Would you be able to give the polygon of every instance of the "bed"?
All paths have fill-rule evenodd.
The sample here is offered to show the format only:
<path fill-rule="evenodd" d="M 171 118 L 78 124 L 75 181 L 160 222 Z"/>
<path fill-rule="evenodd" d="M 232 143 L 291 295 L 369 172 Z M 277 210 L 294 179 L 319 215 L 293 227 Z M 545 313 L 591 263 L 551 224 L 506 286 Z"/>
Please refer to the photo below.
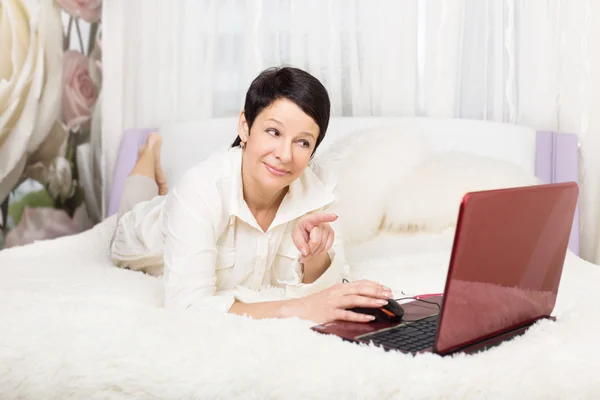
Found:
<path fill-rule="evenodd" d="M 233 315 L 211 316 L 162 309 L 161 279 L 111 266 L 107 249 L 116 222 L 114 214 L 124 177 L 135 161 L 135 151 L 149 129 L 132 129 L 124 133 L 106 220 L 82 234 L 0 251 L 0 399 L 61 399 L 70 398 L 127 399 L 258 398 L 262 399 L 415 398 L 477 399 L 488 398 L 595 398 L 600 391 L 600 381 L 597 377 L 600 355 L 596 341 L 600 331 L 600 296 L 597 291 L 600 269 L 577 256 L 579 221 L 575 218 L 555 313 L 557 322 L 539 321 L 525 335 L 483 353 L 445 357 L 428 354 L 413 356 L 350 343 L 311 331 L 312 323 L 295 319 L 258 321 Z M 397 296 L 442 291 L 452 242 L 455 201 L 463 190 L 480 187 L 577 180 L 577 137 L 533 130 L 526 127 L 479 121 L 408 118 L 334 118 L 318 160 L 338 170 L 349 194 L 346 213 L 356 212 L 356 204 L 372 206 L 343 227 L 353 279 L 367 278 L 384 282 Z M 234 140 L 235 119 L 222 119 L 158 127 L 165 139 L 163 157 L 169 180 L 174 181 L 190 164 Z M 377 161 L 390 168 L 394 184 L 377 184 L 364 173 L 375 148 Z M 247 294 L 249 302 L 279 297 L 275 290 Z M 415 136 L 426 146 L 416 150 Z"/>

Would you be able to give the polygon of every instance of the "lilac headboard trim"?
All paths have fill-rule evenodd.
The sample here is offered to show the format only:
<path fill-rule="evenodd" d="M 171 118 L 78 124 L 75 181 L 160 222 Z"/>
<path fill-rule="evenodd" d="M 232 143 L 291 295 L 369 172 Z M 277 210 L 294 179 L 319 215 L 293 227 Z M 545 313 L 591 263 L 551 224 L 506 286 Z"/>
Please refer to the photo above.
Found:
<path fill-rule="evenodd" d="M 125 180 L 135 165 L 137 159 L 138 151 L 145 141 L 148 135 L 157 129 L 130 129 L 125 131 L 120 146 L 113 181 L 107 212 L 107 217 L 115 214 L 118 210 L 120 200 L 123 186 Z"/>
<path fill-rule="evenodd" d="M 553 132 L 542 131 L 538 131 L 536 139 L 536 176 L 545 183 L 575 182 L 579 184 L 579 141 L 577 135 L 573 134 L 561 134 Z M 569 242 L 569 249 L 577 255 L 579 255 L 580 243 L 580 231 L 579 206 L 578 204 L 575 214 Z"/>
<path fill-rule="evenodd" d="M 536 177 L 540 179 L 544 184 L 552 183 L 553 175 L 553 132 L 538 131 L 536 137 L 536 149 L 535 172 Z"/>

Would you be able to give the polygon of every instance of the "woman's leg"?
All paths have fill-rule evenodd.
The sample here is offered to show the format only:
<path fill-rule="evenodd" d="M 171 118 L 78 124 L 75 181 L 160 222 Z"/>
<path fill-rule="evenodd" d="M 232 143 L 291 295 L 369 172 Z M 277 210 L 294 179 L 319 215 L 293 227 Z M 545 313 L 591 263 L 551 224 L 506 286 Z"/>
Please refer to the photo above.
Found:
<path fill-rule="evenodd" d="M 157 276 L 162 274 L 163 268 L 162 259 L 163 239 L 161 229 L 161 211 L 164 199 L 156 196 L 167 194 L 167 184 L 165 175 L 160 165 L 161 136 L 153 132 L 148 137 L 146 142 L 138 152 L 138 159 L 132 171 L 125 181 L 118 212 L 118 223 L 111 244 L 111 257 L 115 265 L 124 268 L 140 271 Z M 132 210 L 139 203 L 139 207 Z"/>
<path fill-rule="evenodd" d="M 128 178 L 125 180 L 117 217 L 120 219 L 122 215 L 131 210 L 136 204 L 150 200 L 157 195 L 165 195 L 168 190 L 166 178 L 165 174 L 160 164 L 160 153 L 162 140 L 159 134 L 155 133 L 151 133 L 148 137 L 145 143 L 140 149 L 138 153 L 138 159 Z"/>
<path fill-rule="evenodd" d="M 138 159 L 129 176 L 140 175 L 148 177 L 155 181 L 158 187 L 158 194 L 163 195 L 167 193 L 167 186 L 166 177 L 160 163 L 160 154 L 162 142 L 161 136 L 157 133 L 151 133 L 148 137 L 145 144 L 140 149 L 138 152 Z"/>

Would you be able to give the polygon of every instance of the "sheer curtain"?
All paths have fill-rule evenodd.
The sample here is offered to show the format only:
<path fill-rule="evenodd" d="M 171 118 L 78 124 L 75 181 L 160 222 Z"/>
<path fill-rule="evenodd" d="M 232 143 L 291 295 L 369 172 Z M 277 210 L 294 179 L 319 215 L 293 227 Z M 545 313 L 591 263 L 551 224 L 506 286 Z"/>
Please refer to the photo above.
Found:
<path fill-rule="evenodd" d="M 103 172 L 105 195 L 111 183 L 116 154 L 123 129 L 239 114 L 244 93 L 253 76 L 268 66 L 286 64 L 306 69 L 319 78 L 330 91 L 334 115 L 426 116 L 472 118 L 523 124 L 539 129 L 578 133 L 580 137 L 582 161 L 582 257 L 595 261 L 600 203 L 600 160 L 592 156 L 600 147 L 600 55 L 600 26 L 600 3 L 592 0 L 544 0 L 525 2 L 514 0 L 220 0 L 104 0 L 104 77 L 102 127 Z"/>

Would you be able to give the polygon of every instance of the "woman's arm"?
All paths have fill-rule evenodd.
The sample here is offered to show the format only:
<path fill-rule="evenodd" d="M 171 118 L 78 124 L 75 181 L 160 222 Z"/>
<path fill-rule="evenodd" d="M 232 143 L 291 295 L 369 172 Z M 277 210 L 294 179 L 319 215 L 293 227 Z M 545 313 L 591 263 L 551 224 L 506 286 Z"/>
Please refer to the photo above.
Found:
<path fill-rule="evenodd" d="M 274 318 L 287 318 L 294 317 L 293 306 L 293 300 L 282 300 L 276 301 L 254 303 L 244 303 L 236 300 L 228 312 L 241 315 L 247 315 L 257 319 Z"/>
<path fill-rule="evenodd" d="M 325 323 L 337 320 L 343 320 L 357 322 L 368 322 L 373 320 L 373 316 L 348 311 L 349 308 L 360 307 L 380 307 L 386 304 L 388 299 L 392 297 L 391 290 L 380 284 L 369 281 L 358 281 L 350 283 L 339 283 L 329 288 L 303 298 L 259 303 L 249 303 L 235 302 L 229 312 L 241 315 L 247 315 L 257 319 L 270 318 L 289 318 L 294 317 L 319 323 Z"/>
<path fill-rule="evenodd" d="M 199 166 L 187 171 L 169 196 L 165 209 L 165 228 L 164 273 L 165 307 L 197 310 L 208 309 L 227 312 L 235 301 L 234 292 L 226 291 L 217 292 L 216 279 L 217 247 L 217 221 L 222 213 L 222 201 L 211 171 Z"/>

